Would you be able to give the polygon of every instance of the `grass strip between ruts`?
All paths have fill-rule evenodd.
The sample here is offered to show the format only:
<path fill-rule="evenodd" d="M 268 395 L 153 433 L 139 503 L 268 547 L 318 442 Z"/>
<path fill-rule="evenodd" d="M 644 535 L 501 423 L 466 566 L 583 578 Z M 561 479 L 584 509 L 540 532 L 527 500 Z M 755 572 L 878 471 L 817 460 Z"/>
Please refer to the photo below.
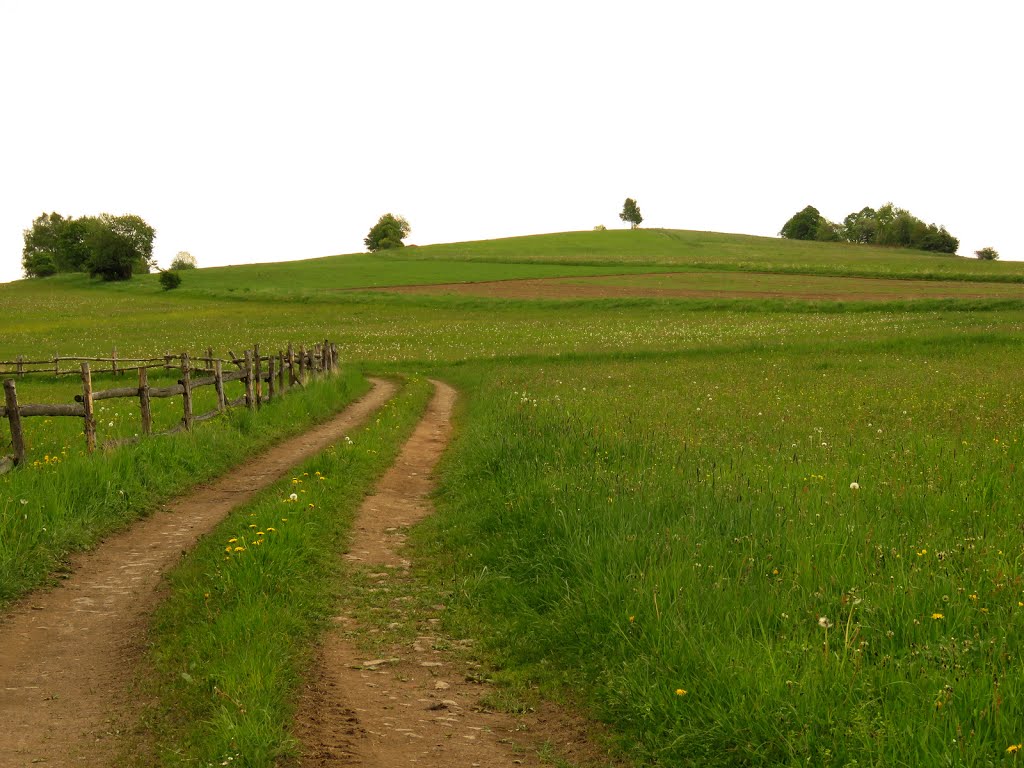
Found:
<path fill-rule="evenodd" d="M 142 740 L 151 742 L 152 760 L 159 765 L 221 765 L 270 766 L 296 753 L 297 745 L 289 730 L 299 682 L 309 665 L 313 640 L 324 630 L 337 602 L 343 565 L 340 556 L 358 504 L 395 457 L 426 407 L 433 388 L 426 380 L 414 377 L 364 426 L 304 464 L 249 503 L 235 510 L 167 576 L 169 596 L 157 611 L 151 624 L 149 677 L 141 682 L 156 702 L 146 714 Z"/>
<path fill-rule="evenodd" d="M 368 389 L 366 383 L 355 368 L 346 368 L 340 376 L 308 383 L 304 390 L 265 404 L 257 413 L 236 408 L 188 433 L 144 439 L 141 443 L 87 455 L 79 451 L 66 451 L 0 477 L 0 608 L 46 582 L 48 575 L 65 568 L 68 554 L 91 549 L 106 535 L 149 513 L 158 503 L 222 473 L 275 442 L 328 419 Z"/>

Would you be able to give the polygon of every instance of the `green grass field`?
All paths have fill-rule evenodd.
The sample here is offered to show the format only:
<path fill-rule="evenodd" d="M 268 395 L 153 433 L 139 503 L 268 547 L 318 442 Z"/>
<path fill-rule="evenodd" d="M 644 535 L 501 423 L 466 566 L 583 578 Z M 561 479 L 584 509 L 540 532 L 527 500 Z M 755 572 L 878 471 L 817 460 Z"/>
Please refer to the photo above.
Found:
<path fill-rule="evenodd" d="M 1024 462 L 1024 309 L 1017 298 L 1024 267 L 908 252 L 705 233 L 639 230 L 564 234 L 405 249 L 396 256 L 343 256 L 300 262 L 195 271 L 179 291 L 160 293 L 153 276 L 112 287 L 74 276 L 0 286 L 0 307 L 11 320 L 0 343 L 0 360 L 18 355 L 194 352 L 328 338 L 339 343 L 348 370 L 439 377 L 458 386 L 464 398 L 453 445 L 442 463 L 437 515 L 419 528 L 414 545 L 423 584 L 447 584 L 450 631 L 481 639 L 480 654 L 511 685 L 534 684 L 572 698 L 608 724 L 635 765 L 983 766 L 1012 761 L 1023 741 Z M 22 532 L 33 506 L 74 511 L 79 502 L 67 492 L 82 478 L 117 478 L 137 455 L 170 466 L 189 440 L 217 440 L 230 425 L 209 424 L 194 436 L 154 440 L 119 459 L 79 456 L 58 465 L 20 468 L 0 480 L 0 545 L 21 538 L 33 546 L 9 549 L 5 573 L 46 574 L 67 552 L 97 540 L 90 512 L 62 540 L 36 549 L 44 522 Z M 387 295 L 347 290 L 385 286 L 561 277 L 616 287 L 673 286 L 704 275 L 721 291 L 748 291 L 757 271 L 810 299 L 628 297 L 576 299 Z M 201 564 L 224 543 L 215 536 L 180 577 L 161 623 L 166 660 L 181 639 L 212 631 L 202 643 L 231 643 L 233 615 L 195 626 L 207 579 L 259 596 L 262 586 Z M 180 723 L 219 721 L 208 687 L 176 684 L 190 709 L 167 714 L 182 754 L 201 762 L 225 759 L 227 742 L 215 734 L 199 736 Z M 820 282 L 852 277 L 942 280 L 943 300 L 928 292 L 872 302 L 830 303 Z M 285 687 L 292 685 L 324 608 L 309 596 L 304 618 L 282 612 L 279 625 L 292 627 Z M 391 427 L 365 436 L 383 456 L 394 449 L 424 397 L 419 384 L 409 389 Z M 224 728 L 252 727 L 265 765 L 293 748 L 286 727 L 235 723 Z M 27 378 L 18 382 L 23 401 L 70 402 L 74 382 Z M 30 459 L 80 441 L 72 421 L 60 436 L 33 421 Z M 350 483 L 322 490 L 344 510 L 379 467 L 366 463 Z M 130 515 L 181 485 L 172 479 L 140 496 Z M 349 376 L 341 394 L 320 401 L 331 408 L 351 397 L 359 383 Z M 286 557 L 308 549 L 313 564 L 324 554 L 298 536 Z M 111 430 L 131 433 L 135 416 L 118 413 Z M 270 574 L 281 566 L 270 547 L 260 554 Z M 345 530 L 332 522 L 322 537 L 335 543 Z M 217 680 L 245 679 L 238 670 L 217 669 Z M 176 765 L 173 745 L 165 744 L 164 763 Z M 168 680 L 183 669 L 160 662 Z"/>

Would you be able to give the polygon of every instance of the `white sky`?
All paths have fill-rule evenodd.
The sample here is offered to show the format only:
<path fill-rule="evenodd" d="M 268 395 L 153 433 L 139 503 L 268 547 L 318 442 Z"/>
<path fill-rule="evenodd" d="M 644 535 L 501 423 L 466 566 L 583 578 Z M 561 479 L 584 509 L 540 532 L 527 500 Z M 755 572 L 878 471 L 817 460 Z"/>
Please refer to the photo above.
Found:
<path fill-rule="evenodd" d="M 775 235 L 789 216 L 810 203 L 831 219 L 891 200 L 928 222 L 943 224 L 960 239 L 962 256 L 990 244 L 1006 259 L 1024 259 L 1021 87 L 1024 58 L 1017 1 L 703 2 L 451 2 L 110 2 L 0 1 L 0 282 L 19 278 L 23 230 L 43 211 L 72 215 L 137 213 L 157 230 L 156 255 L 165 266 L 179 249 L 190 251 L 202 266 L 294 259 L 363 250 L 362 238 L 384 211 L 406 216 L 417 244 L 616 226 L 626 196 L 637 198 L 646 226 Z"/>

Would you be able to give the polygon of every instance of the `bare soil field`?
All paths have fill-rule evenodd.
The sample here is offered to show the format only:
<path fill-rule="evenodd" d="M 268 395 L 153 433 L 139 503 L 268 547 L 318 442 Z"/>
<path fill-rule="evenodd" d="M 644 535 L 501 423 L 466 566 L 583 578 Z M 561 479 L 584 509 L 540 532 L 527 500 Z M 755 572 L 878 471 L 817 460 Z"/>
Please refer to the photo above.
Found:
<path fill-rule="evenodd" d="M 504 280 L 499 281 L 387 287 L 369 290 L 413 294 L 455 295 L 518 299 L 677 298 L 682 299 L 788 299 L 811 301 L 895 301 L 919 299 L 1024 299 L 1024 284 L 895 279 L 761 273 L 700 271 L 651 274 Z"/>

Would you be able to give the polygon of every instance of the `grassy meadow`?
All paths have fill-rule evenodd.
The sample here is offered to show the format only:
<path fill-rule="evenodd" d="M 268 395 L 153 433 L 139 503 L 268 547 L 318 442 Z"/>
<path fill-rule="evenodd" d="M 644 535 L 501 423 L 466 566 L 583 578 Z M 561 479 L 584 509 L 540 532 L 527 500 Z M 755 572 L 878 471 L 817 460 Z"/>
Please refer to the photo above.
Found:
<path fill-rule="evenodd" d="M 65 555 L 187 484 L 193 453 L 229 442 L 233 430 L 293 432 L 358 394 L 362 372 L 411 377 L 386 424 L 359 437 L 376 456 L 390 456 L 425 401 L 421 375 L 446 379 L 463 394 L 454 441 L 441 466 L 436 515 L 418 528 L 413 546 L 423 584 L 446 592 L 448 630 L 479 639 L 477 650 L 501 680 L 570 699 L 610 725 L 624 754 L 637 765 L 985 766 L 1013 762 L 1024 739 L 1024 573 L 1024 391 L 1024 310 L 1011 283 L 1024 282 L 1024 266 L 881 249 L 663 229 L 562 234 L 403 249 L 398 255 L 361 255 L 188 272 L 179 291 L 160 292 L 153 277 L 107 286 L 74 276 L 0 286 L 0 306 L 12 320 L 0 341 L 0 359 L 60 354 L 153 354 L 331 339 L 339 344 L 347 375 L 308 394 L 290 395 L 251 425 L 244 414 L 177 436 L 88 458 L 74 419 L 59 426 L 28 418 L 30 461 L 66 453 L 66 460 L 21 468 L 0 478 L 0 596 L 9 600 L 57 569 Z M 187 708 L 160 710 L 173 743 L 162 745 L 162 765 L 235 759 L 270 766 L 295 750 L 281 717 L 335 589 L 328 557 L 305 536 L 259 550 L 259 570 L 238 581 L 222 551 L 248 515 L 277 515 L 279 488 L 209 539 L 169 578 L 171 597 L 158 622 L 157 681 Z M 376 287 L 552 278 L 593 279 L 625 290 L 624 296 L 568 300 L 366 293 Z M 628 289 L 708 277 L 720 291 L 746 291 L 753 272 L 765 272 L 814 298 L 779 301 L 631 296 Z M 317 508 L 349 511 L 384 461 L 349 466 L 341 448 L 302 470 L 352 479 L 318 488 Z M 825 301 L 812 286 L 825 279 L 842 295 L 852 277 L 942 281 L 951 295 L 941 300 L 896 290 L 874 303 Z M 219 665 L 219 655 L 244 637 L 260 670 L 282 660 L 283 703 L 268 704 L 243 681 L 270 678 Z M 75 381 L 25 378 L 17 382 L 22 402 L 70 402 Z M 322 576 L 316 594 L 293 600 L 287 578 L 272 590 L 260 573 L 279 579 L 305 557 Z M 259 651 L 244 614 L 254 609 L 270 633 L 289 626 L 285 647 Z M 278 713 L 269 721 L 238 724 L 215 691 L 226 687 L 248 710 Z M 311 537 L 337 547 L 348 523 L 309 515 Z M 103 425 L 111 437 L 135 432 L 137 415 L 120 408 Z M 101 521 L 89 509 L 105 509 L 126 482 L 130 508 Z M 222 735 L 246 727 L 260 749 L 247 756 Z M 155 485 L 140 478 L 158 467 L 181 474 Z M 241 457 L 233 454 L 203 469 L 212 474 Z M 224 729 L 196 735 L 190 721 Z"/>

